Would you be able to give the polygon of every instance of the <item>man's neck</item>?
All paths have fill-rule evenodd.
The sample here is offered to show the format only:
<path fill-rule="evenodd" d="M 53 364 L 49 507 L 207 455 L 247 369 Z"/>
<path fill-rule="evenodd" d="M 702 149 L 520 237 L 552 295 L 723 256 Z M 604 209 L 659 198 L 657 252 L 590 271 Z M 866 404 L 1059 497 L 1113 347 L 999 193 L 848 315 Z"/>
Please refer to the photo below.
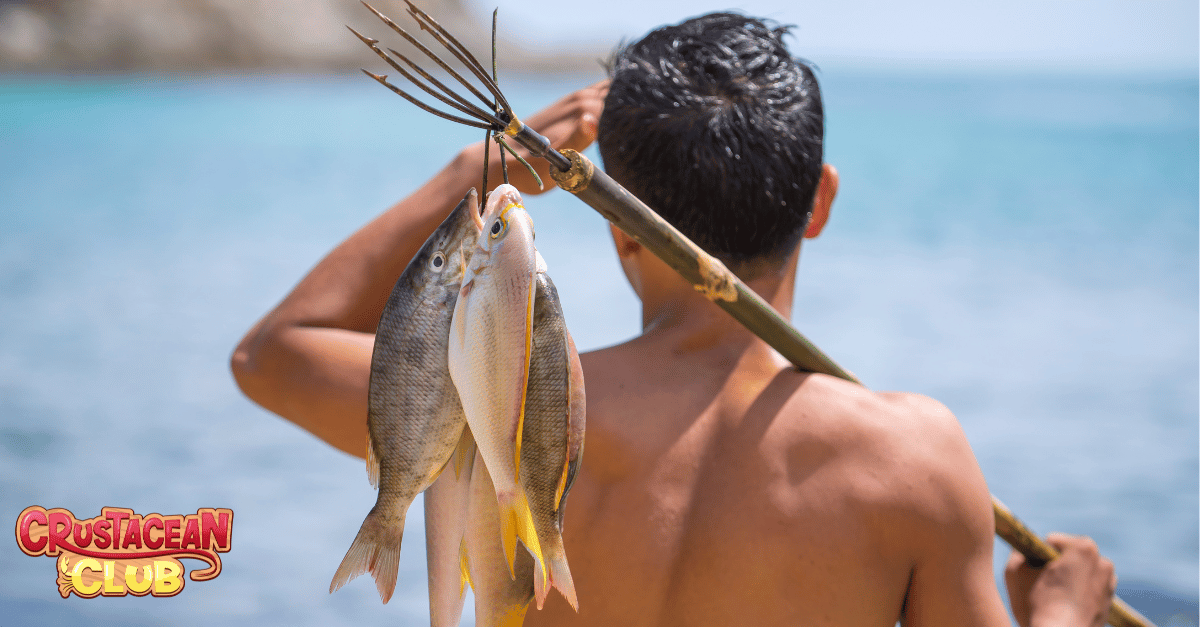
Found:
<path fill-rule="evenodd" d="M 641 292 L 642 301 L 643 335 L 646 339 L 663 343 L 674 351 L 691 354 L 705 354 L 723 361 L 729 359 L 745 364 L 747 359 L 775 367 L 787 362 L 726 312 L 710 301 L 665 264 L 643 264 L 645 286 Z M 758 268 L 753 279 L 744 282 L 786 319 L 791 313 L 799 248 L 781 264 Z"/>

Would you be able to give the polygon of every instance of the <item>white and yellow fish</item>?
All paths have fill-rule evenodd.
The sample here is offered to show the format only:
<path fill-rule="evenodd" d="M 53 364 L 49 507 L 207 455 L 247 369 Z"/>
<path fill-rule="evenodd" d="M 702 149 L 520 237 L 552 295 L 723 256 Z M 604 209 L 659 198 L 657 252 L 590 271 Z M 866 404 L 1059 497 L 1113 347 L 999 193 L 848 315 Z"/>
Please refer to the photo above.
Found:
<path fill-rule="evenodd" d="M 537 263 L 532 220 L 523 207 L 519 192 L 510 185 L 500 185 L 489 195 L 483 217 L 483 230 L 470 257 L 451 324 L 448 355 L 449 371 L 458 392 L 467 421 L 495 488 L 502 546 L 511 575 L 519 537 L 546 578 L 545 564 L 527 496 L 518 481 L 532 336 Z"/>

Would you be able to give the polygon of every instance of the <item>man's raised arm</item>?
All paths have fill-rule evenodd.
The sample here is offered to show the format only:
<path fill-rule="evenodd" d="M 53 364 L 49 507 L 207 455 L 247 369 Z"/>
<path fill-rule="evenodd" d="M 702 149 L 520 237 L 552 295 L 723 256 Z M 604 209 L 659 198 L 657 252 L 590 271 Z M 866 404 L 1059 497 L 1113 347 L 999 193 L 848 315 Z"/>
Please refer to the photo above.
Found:
<path fill-rule="evenodd" d="M 311 270 L 283 301 L 252 327 L 234 351 L 230 364 L 238 385 L 250 399 L 302 427 L 341 450 L 362 457 L 365 453 L 368 384 L 375 329 L 396 279 L 427 238 L 482 175 L 482 145 L 469 146 L 421 188 L 343 241 Z M 593 142 L 607 87 L 607 81 L 570 94 L 527 120 L 530 126 L 547 136 L 555 147 L 582 150 Z M 510 179 L 524 194 L 539 193 L 530 175 L 518 164 L 509 164 Z M 498 149 L 493 146 L 489 185 L 501 182 Z M 538 159 L 530 161 L 548 181 L 548 164 Z"/>

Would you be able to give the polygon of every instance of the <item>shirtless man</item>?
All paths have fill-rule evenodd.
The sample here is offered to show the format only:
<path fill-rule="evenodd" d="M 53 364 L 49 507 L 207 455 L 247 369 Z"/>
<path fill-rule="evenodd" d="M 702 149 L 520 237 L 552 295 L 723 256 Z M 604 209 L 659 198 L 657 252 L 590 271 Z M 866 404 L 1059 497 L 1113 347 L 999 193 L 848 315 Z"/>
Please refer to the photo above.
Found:
<path fill-rule="evenodd" d="M 912 394 L 875 392 L 833 377 L 799 372 L 639 245 L 615 229 L 612 234 L 623 270 L 643 304 L 643 334 L 627 343 L 582 355 L 588 396 L 587 454 L 570 496 L 563 535 L 582 608 L 577 615 L 556 595 L 526 617 L 526 625 L 709 625 L 952 626 L 1008 624 L 992 571 L 993 526 L 989 490 L 955 417 L 936 400 Z M 821 233 L 838 187 L 837 172 L 821 160 L 823 121 L 819 90 L 810 70 L 792 59 L 781 42 L 783 32 L 741 15 L 711 15 L 656 31 L 617 55 L 612 80 L 573 93 L 527 121 L 560 148 L 584 149 L 598 136 L 608 172 L 732 268 L 787 319 L 790 315 L 800 239 Z M 232 356 L 235 378 L 249 397 L 351 455 L 363 456 L 373 332 L 394 282 L 423 241 L 480 177 L 482 146 L 468 147 L 420 189 L 356 233 L 324 258 L 275 309 L 253 327 Z M 1010 560 L 1008 581 L 1015 614 L 1021 625 L 1100 626 L 1115 583 L 1112 568 L 1088 539 L 1055 536 L 1064 557 L 1041 570 Z M 525 193 L 537 193 L 527 175 L 513 167 L 513 182 Z"/>

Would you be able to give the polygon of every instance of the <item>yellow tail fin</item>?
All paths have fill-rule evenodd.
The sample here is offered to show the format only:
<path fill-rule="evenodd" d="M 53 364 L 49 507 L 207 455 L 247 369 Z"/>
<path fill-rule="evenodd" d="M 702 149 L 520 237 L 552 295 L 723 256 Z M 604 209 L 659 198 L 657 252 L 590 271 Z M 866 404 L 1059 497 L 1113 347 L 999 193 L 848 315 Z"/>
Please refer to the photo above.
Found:
<path fill-rule="evenodd" d="M 515 579 L 514 563 L 516 554 L 516 540 L 520 539 L 540 567 L 543 587 L 549 582 L 544 558 L 527 499 L 522 488 L 518 485 L 513 493 L 497 494 L 503 548 L 510 571 L 510 576 Z"/>

